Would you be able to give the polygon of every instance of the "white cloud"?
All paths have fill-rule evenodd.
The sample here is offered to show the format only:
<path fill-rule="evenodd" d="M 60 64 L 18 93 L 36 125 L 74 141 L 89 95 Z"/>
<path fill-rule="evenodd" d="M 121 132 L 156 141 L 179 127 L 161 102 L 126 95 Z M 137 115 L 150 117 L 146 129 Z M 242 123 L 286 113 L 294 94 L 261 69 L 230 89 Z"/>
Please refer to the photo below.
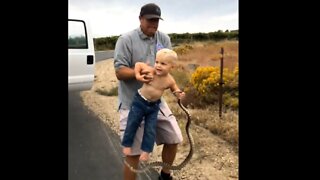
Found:
<path fill-rule="evenodd" d="M 169 21 L 171 20 L 160 22 L 159 29 L 166 33 L 194 33 L 201 32 L 205 33 L 212 32 L 219 30 L 223 30 L 224 31 L 228 29 L 229 30 L 234 30 L 238 29 L 238 14 L 234 13 L 235 14 L 231 14 L 222 16 L 213 17 L 201 18 L 195 16 L 195 17 L 191 18 L 187 21 L 175 22 L 177 21 Z"/>
<path fill-rule="evenodd" d="M 238 29 L 238 0 L 232 0 L 226 1 L 212 0 L 210 1 L 203 0 L 199 1 L 187 1 L 185 7 L 183 2 L 179 3 L 174 3 L 168 4 L 168 2 L 164 1 L 155 2 L 161 7 L 164 21 L 160 21 L 159 30 L 168 33 L 183 33 L 187 32 L 191 33 L 200 32 L 212 32 L 218 30 L 231 30 Z M 139 26 L 139 20 L 138 18 L 141 5 L 147 3 L 143 0 L 139 2 L 124 4 L 124 1 L 107 1 L 93 0 L 89 1 L 73 0 L 69 2 L 69 18 L 73 17 L 77 17 L 85 19 L 89 21 L 94 37 L 101 37 L 119 35 L 129 31 Z"/>

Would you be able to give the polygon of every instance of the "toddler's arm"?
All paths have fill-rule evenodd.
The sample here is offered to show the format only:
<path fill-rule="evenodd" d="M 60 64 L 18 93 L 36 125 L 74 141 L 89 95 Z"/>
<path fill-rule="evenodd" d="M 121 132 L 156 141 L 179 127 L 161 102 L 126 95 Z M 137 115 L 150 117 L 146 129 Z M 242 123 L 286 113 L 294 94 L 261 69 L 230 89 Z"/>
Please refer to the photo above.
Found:
<path fill-rule="evenodd" d="M 176 83 L 174 79 L 173 80 L 172 78 L 173 82 L 170 88 L 172 92 L 178 99 L 182 99 L 185 95 L 186 94 L 182 91 L 180 89 Z"/>

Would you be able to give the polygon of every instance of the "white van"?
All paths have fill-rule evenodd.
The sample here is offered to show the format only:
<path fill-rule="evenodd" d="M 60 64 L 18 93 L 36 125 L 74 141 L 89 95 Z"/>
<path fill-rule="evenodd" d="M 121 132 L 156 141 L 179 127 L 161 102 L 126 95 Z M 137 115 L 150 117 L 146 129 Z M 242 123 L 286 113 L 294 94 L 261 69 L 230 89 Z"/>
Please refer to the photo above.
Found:
<path fill-rule="evenodd" d="M 90 26 L 84 20 L 76 19 L 68 19 L 68 85 L 69 91 L 77 91 L 88 90 L 92 87 L 94 79 L 95 55 L 93 38 L 91 33 Z"/>

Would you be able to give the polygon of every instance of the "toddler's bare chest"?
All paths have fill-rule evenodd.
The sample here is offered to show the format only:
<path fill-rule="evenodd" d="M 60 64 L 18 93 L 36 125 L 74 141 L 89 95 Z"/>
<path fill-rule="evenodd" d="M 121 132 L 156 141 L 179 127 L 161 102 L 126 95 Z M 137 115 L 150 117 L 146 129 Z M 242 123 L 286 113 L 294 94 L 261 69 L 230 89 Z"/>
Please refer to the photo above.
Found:
<path fill-rule="evenodd" d="M 156 89 L 163 90 L 170 88 L 169 87 L 169 82 L 167 78 L 159 78 L 155 77 L 153 80 L 154 81 L 152 81 L 148 84 Z"/>

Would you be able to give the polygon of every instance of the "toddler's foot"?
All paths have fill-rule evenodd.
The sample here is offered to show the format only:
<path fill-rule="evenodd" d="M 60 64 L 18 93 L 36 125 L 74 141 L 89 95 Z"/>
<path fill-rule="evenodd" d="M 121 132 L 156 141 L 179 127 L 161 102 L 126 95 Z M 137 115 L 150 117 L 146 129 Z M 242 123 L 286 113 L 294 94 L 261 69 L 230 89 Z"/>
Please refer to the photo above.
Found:
<path fill-rule="evenodd" d="M 142 152 L 139 159 L 141 161 L 147 161 L 149 158 L 149 153 L 147 152 Z"/>
<path fill-rule="evenodd" d="M 124 147 L 123 149 L 123 153 L 126 155 L 130 155 L 131 153 L 131 148 L 129 147 Z"/>

